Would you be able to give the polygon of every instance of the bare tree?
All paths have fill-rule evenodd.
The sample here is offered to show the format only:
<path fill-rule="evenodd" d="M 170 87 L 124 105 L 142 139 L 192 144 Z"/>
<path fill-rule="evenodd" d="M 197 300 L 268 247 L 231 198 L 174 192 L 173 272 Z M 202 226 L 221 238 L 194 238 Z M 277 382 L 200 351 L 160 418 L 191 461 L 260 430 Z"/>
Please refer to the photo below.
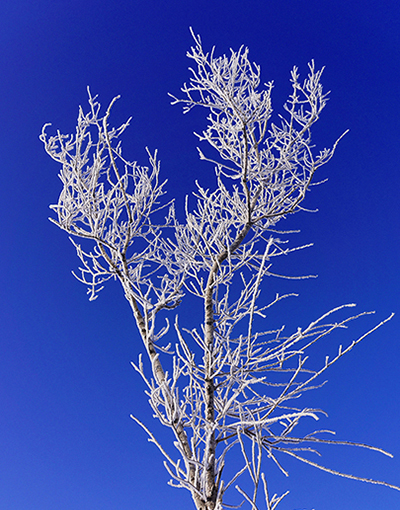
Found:
<path fill-rule="evenodd" d="M 59 176 L 64 185 L 57 204 L 52 206 L 58 217 L 50 220 L 70 234 L 82 265 L 78 279 L 87 285 L 91 301 L 96 298 L 104 282 L 112 278 L 119 281 L 132 310 L 151 370 L 147 371 L 141 355 L 134 367 L 143 378 L 155 417 L 173 432 L 174 457 L 136 416 L 131 417 L 142 427 L 161 452 L 173 486 L 189 490 L 197 510 L 220 510 L 231 507 L 225 502 L 228 489 L 235 488 L 252 510 L 264 508 L 274 510 L 285 495 L 270 497 L 262 467 L 263 452 L 286 475 L 281 459 L 285 454 L 330 473 L 400 489 L 387 483 L 336 472 L 311 460 L 309 454 L 321 443 L 354 445 L 391 455 L 373 446 L 327 439 L 326 431 L 315 430 L 306 435 L 296 435 L 296 426 L 306 416 L 318 420 L 321 410 L 300 406 L 300 397 L 305 391 L 322 386 L 316 379 L 360 341 L 389 320 L 391 316 L 337 352 L 336 356 L 315 369 L 305 355 L 308 348 L 333 331 L 344 328 L 363 313 L 336 320 L 336 312 L 356 305 L 348 304 L 336 308 L 288 335 L 283 328 L 256 330 L 256 324 L 269 308 L 289 295 L 277 295 L 271 302 L 259 304 L 263 280 L 272 274 L 271 259 L 304 247 L 288 248 L 276 226 L 280 219 L 301 210 L 303 200 L 317 169 L 331 160 L 341 136 L 331 149 L 315 152 L 310 131 L 328 101 L 320 83 L 322 72 L 311 61 L 307 78 L 301 82 L 296 66 L 291 73 L 292 91 L 277 124 L 271 121 L 271 82 L 260 92 L 260 68 L 248 60 L 248 49 L 243 47 L 227 56 L 216 57 L 213 50 L 204 54 L 200 37 L 192 33 L 195 44 L 187 56 L 195 63 L 189 83 L 183 86 L 183 100 L 172 96 L 172 104 L 183 103 L 185 113 L 199 105 L 209 110 L 207 130 L 196 136 L 215 150 L 215 159 L 199 150 L 200 158 L 215 164 L 215 190 L 204 189 L 196 182 L 195 199 L 187 198 L 184 224 L 176 219 L 173 202 L 162 202 L 164 183 L 160 183 L 157 153 L 149 153 L 149 168 L 124 160 L 120 138 L 130 121 L 115 129 L 108 124 L 115 97 L 103 115 L 98 101 L 89 94 L 90 112 L 79 111 L 76 134 L 47 136 L 45 125 L 41 137 L 48 154 L 62 166 Z M 186 294 L 193 294 L 204 311 L 201 327 L 182 328 L 175 319 L 175 345 L 163 343 L 170 325 L 157 326 L 156 320 L 160 311 L 175 309 Z M 253 485 L 251 491 L 238 484 L 246 474 Z M 226 478 L 224 468 L 227 462 L 235 474 Z M 93 246 L 86 250 L 88 240 Z"/>

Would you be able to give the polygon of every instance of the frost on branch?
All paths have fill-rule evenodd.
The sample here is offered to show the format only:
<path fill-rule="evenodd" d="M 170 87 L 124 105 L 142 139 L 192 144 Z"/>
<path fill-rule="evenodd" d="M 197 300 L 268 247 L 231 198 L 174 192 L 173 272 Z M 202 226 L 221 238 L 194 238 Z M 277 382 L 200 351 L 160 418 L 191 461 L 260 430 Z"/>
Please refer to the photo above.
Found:
<path fill-rule="evenodd" d="M 142 306 L 153 309 L 154 294 L 159 308 L 166 306 L 175 306 L 180 297 L 178 275 L 171 277 L 172 271 L 160 273 L 160 268 L 172 265 L 170 252 L 160 243 L 161 226 L 152 224 L 151 218 L 160 208 L 171 207 L 166 225 L 173 220 L 173 209 L 171 204 L 160 206 L 159 199 L 164 194 L 163 183 L 159 183 L 159 164 L 156 151 L 153 156 L 148 150 L 150 167 L 141 167 L 135 162 L 130 162 L 123 158 L 120 137 L 128 126 L 131 119 L 118 128 L 109 128 L 108 121 L 111 109 L 118 97 L 114 98 L 104 115 L 100 115 L 100 105 L 88 90 L 90 110 L 86 115 L 80 107 L 75 135 L 64 135 L 58 132 L 55 136 L 47 137 L 46 129 L 48 125 L 44 126 L 41 138 L 49 155 L 62 166 L 59 176 L 64 186 L 57 204 L 51 206 L 58 216 L 53 222 L 73 236 L 94 241 L 94 248 L 87 252 L 72 239 L 82 264 L 80 280 L 89 286 L 90 299 L 95 299 L 100 285 L 110 278 L 120 278 L 126 292 L 133 293 Z M 150 276 L 157 272 L 157 286 Z"/>
<path fill-rule="evenodd" d="M 287 248 L 285 234 L 275 228 L 280 219 L 302 210 L 302 202 L 317 170 L 331 159 L 339 140 L 331 148 L 316 151 L 311 139 L 311 129 L 328 101 L 320 82 L 322 73 L 311 61 L 307 77 L 302 82 L 296 67 L 291 74 L 292 91 L 277 124 L 272 122 L 272 82 L 260 88 L 260 68 L 248 60 L 248 49 L 243 47 L 227 56 L 215 57 L 215 50 L 204 54 L 200 38 L 192 33 L 195 45 L 187 55 L 194 62 L 189 83 L 182 86 L 183 99 L 172 96 L 173 104 L 182 102 L 185 114 L 197 105 L 208 109 L 208 127 L 197 137 L 214 152 L 199 150 L 200 158 L 215 165 L 215 189 L 204 189 L 199 181 L 193 198 L 187 198 L 184 223 L 177 220 L 172 202 L 162 202 L 163 184 L 159 182 L 160 167 L 156 155 L 149 152 L 149 168 L 124 159 L 120 138 L 131 120 L 116 129 L 108 125 L 113 100 L 103 116 L 96 98 L 89 95 L 89 113 L 80 108 L 76 134 L 47 136 L 45 125 L 41 138 L 49 155 L 61 165 L 60 177 L 63 187 L 57 204 L 52 206 L 58 218 L 51 220 L 70 235 L 82 264 L 79 279 L 89 287 L 90 299 L 94 299 L 104 282 L 111 278 L 119 280 L 133 313 L 151 370 L 145 364 L 142 353 L 134 367 L 144 380 L 154 416 L 172 432 L 175 451 L 162 443 L 138 417 L 132 416 L 162 453 L 173 486 L 190 490 L 196 510 L 220 510 L 247 503 L 249 508 L 274 510 L 286 494 L 270 497 L 262 469 L 263 459 L 272 461 L 285 476 L 284 456 L 290 456 L 330 473 L 399 489 L 389 484 L 335 471 L 314 460 L 318 444 L 346 444 L 390 454 L 372 446 L 331 439 L 331 431 L 314 429 L 305 435 L 295 433 L 301 420 L 318 421 L 324 411 L 301 405 L 303 392 L 321 387 L 320 376 L 354 346 L 392 317 L 385 319 L 369 332 L 339 348 L 336 356 L 316 368 L 307 357 L 308 348 L 329 334 L 348 328 L 351 322 L 367 313 L 341 317 L 353 304 L 339 306 L 293 332 L 271 327 L 266 315 L 272 306 L 291 295 L 276 295 L 272 300 L 261 302 L 261 290 L 266 277 L 275 276 L 271 269 L 273 258 L 306 247 Z M 169 332 L 169 322 L 160 328 L 156 322 L 158 312 L 176 308 L 187 293 L 193 293 L 203 312 L 202 325 L 181 326 L 175 318 L 175 333 Z M 165 345 L 163 337 L 176 338 Z"/>

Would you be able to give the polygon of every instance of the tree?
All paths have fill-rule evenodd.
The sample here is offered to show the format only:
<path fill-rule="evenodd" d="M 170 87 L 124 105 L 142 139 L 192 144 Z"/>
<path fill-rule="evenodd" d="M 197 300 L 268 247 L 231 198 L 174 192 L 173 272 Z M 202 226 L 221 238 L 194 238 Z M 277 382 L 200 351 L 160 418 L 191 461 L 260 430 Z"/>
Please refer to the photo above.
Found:
<path fill-rule="evenodd" d="M 78 279 L 88 286 L 90 300 L 96 299 L 106 280 L 118 279 L 132 310 L 145 352 L 133 366 L 143 378 L 155 418 L 172 431 L 177 461 L 138 417 L 131 415 L 161 452 L 173 486 L 189 490 L 197 510 L 219 510 L 230 507 L 224 500 L 229 488 L 235 488 L 252 510 L 264 508 L 259 501 L 264 498 L 267 509 L 274 510 L 285 495 L 270 497 L 262 466 L 263 453 L 287 474 L 279 458 L 285 454 L 333 474 L 398 488 L 385 483 L 340 473 L 314 462 L 306 455 L 320 443 L 355 445 L 391 455 L 373 446 L 327 439 L 325 431 L 313 431 L 306 435 L 295 435 L 296 425 L 306 417 L 317 420 L 321 410 L 298 406 L 300 397 L 306 391 L 322 386 L 316 379 L 354 346 L 390 319 L 386 319 L 344 348 L 340 346 L 336 356 L 317 368 L 311 367 L 305 350 L 324 337 L 366 313 L 335 320 L 336 313 L 356 305 L 348 304 L 336 308 L 288 335 L 283 329 L 256 328 L 268 308 L 291 295 L 276 295 L 272 302 L 259 304 L 263 279 L 273 275 L 271 259 L 305 247 L 287 248 L 277 225 L 282 218 L 302 210 L 302 203 L 318 168 L 331 160 L 341 136 L 331 148 L 316 152 L 311 140 L 311 129 L 328 101 L 321 84 L 321 73 L 311 61 L 307 78 L 301 83 L 296 66 L 291 73 L 292 91 L 277 124 L 272 122 L 271 82 L 260 92 L 260 67 L 248 61 L 248 49 L 243 47 L 227 56 L 216 57 L 213 50 L 204 54 L 200 37 L 192 33 L 195 43 L 188 55 L 195 63 L 189 83 L 183 86 L 183 100 L 172 96 L 172 104 L 183 103 L 185 114 L 197 105 L 208 109 L 208 128 L 197 137 L 217 151 L 215 159 L 199 150 L 200 159 L 215 164 L 215 190 L 204 189 L 196 182 L 195 203 L 187 197 L 184 223 L 177 220 L 173 201 L 163 203 L 164 183 L 159 181 L 160 165 L 156 153 L 149 153 L 149 168 L 124 159 L 120 138 L 131 120 L 117 128 L 109 127 L 110 110 L 119 96 L 113 99 L 103 115 L 96 97 L 89 94 L 89 113 L 80 108 L 76 134 L 47 136 L 45 124 L 41 137 L 48 154 L 62 166 L 59 176 L 64 185 L 57 204 L 51 206 L 58 218 L 50 220 L 70 234 L 82 265 Z M 200 328 L 183 329 L 175 318 L 175 345 L 165 344 L 163 338 L 170 335 L 168 318 L 163 326 L 158 326 L 157 318 L 178 306 L 187 294 L 193 294 L 204 311 Z M 238 460 L 232 453 L 239 449 L 242 461 L 234 467 L 234 474 L 226 479 L 224 467 Z M 251 492 L 238 483 L 246 474 L 253 485 Z"/>

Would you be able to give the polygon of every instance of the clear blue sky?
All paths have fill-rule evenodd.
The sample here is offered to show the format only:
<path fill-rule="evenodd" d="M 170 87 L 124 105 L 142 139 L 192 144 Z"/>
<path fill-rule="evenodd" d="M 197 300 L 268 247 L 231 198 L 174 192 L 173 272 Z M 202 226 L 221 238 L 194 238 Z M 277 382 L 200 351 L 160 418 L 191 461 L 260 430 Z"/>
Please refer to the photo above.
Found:
<path fill-rule="evenodd" d="M 145 146 L 158 149 L 169 192 L 176 195 L 178 209 L 197 178 L 211 183 L 213 168 L 198 160 L 193 132 L 206 126 L 202 110 L 183 117 L 180 106 L 170 106 L 167 92 L 176 93 L 188 77 L 186 51 L 192 43 L 188 27 L 201 34 L 205 48 L 216 45 L 218 54 L 247 44 L 251 58 L 262 66 L 263 81 L 275 80 L 274 107 L 277 112 L 289 91 L 289 71 L 296 64 L 304 75 L 311 59 L 326 67 L 323 82 L 332 97 L 315 130 L 315 143 L 328 147 L 348 127 L 351 132 L 343 139 L 333 160 L 320 173 L 329 182 L 312 190 L 305 205 L 320 209 L 317 214 L 301 214 L 289 219 L 287 228 L 301 228 L 298 242 L 314 242 L 314 248 L 281 260 L 279 268 L 289 274 L 316 273 L 319 279 L 289 283 L 269 280 L 266 293 L 284 289 L 300 292 L 300 298 L 285 305 L 274 320 L 301 325 L 338 304 L 356 302 L 359 310 L 376 310 L 376 317 L 366 319 L 343 336 L 323 343 L 316 355 L 332 354 L 340 342 L 350 342 L 355 334 L 396 311 L 396 317 L 335 366 L 328 375 L 329 383 L 309 397 L 312 405 L 324 408 L 329 414 L 320 427 L 337 430 L 337 438 L 371 443 L 393 452 L 394 460 L 375 453 L 342 448 L 325 449 L 321 461 L 332 468 L 400 485 L 399 395 L 400 323 L 400 232 L 399 228 L 400 158 L 399 122 L 400 44 L 400 7 L 396 0 L 311 0 L 117 1 L 1 0 L 0 8 L 0 211 L 2 235 L 0 257 L 0 510 L 170 510 L 193 508 L 188 493 L 168 487 L 160 455 L 128 416 L 133 411 L 150 425 L 153 421 L 142 383 L 130 365 L 141 348 L 128 305 L 117 285 L 111 283 L 94 303 L 88 302 L 84 287 L 70 274 L 79 264 L 67 236 L 47 220 L 60 189 L 57 165 L 45 154 L 37 135 L 46 121 L 65 132 L 74 130 L 78 104 L 86 104 L 88 84 L 104 104 L 121 93 L 113 118 L 117 124 L 132 115 L 134 120 L 124 139 L 128 158 L 146 164 Z M 272 492 L 292 491 L 279 510 L 397 510 L 400 506 L 400 492 L 334 477 L 288 459 L 283 459 L 291 475 L 287 480 L 271 465 L 266 464 Z M 180 320 L 194 327 L 183 307 Z"/>

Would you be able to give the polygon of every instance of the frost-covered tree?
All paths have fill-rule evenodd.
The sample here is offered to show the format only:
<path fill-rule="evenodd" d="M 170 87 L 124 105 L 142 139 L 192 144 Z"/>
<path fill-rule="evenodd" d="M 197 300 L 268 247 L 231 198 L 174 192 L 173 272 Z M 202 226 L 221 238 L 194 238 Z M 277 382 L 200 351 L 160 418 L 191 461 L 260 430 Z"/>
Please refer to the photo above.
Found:
<path fill-rule="evenodd" d="M 208 126 L 198 137 L 214 150 L 199 151 L 200 159 L 214 163 L 215 189 L 205 189 L 197 181 L 194 197 L 186 199 L 185 222 L 178 221 L 172 201 L 164 201 L 164 184 L 159 179 L 160 166 L 156 153 L 149 153 L 149 167 L 125 160 L 120 139 L 131 119 L 117 129 L 108 123 L 115 97 L 103 115 L 96 97 L 89 95 L 89 112 L 80 108 L 76 134 L 47 136 L 45 125 L 41 137 L 48 154 L 61 165 L 60 177 L 63 187 L 57 204 L 51 206 L 58 218 L 51 220 L 70 235 L 82 264 L 77 278 L 87 286 L 91 301 L 96 298 L 106 280 L 118 279 L 129 302 L 144 349 L 134 367 L 144 380 L 154 416 L 172 432 L 171 445 L 163 445 L 137 416 L 132 416 L 163 454 L 171 485 L 189 490 L 197 510 L 221 510 L 241 499 L 249 508 L 274 510 L 285 495 L 270 497 L 263 470 L 263 460 L 272 462 L 287 475 L 282 458 L 285 454 L 330 473 L 383 485 L 389 484 L 334 471 L 312 460 L 311 454 L 320 443 L 355 445 L 387 454 L 383 450 L 362 444 L 332 440 L 326 431 L 311 430 L 307 435 L 296 435 L 296 425 L 305 418 L 317 420 L 321 410 L 301 406 L 301 394 L 320 385 L 319 378 L 330 366 L 391 317 L 344 347 L 340 346 L 336 356 L 315 367 L 307 357 L 307 349 L 322 338 L 346 326 L 364 313 L 336 320 L 337 313 L 355 305 L 342 305 L 292 332 L 271 328 L 264 313 L 288 295 L 278 295 L 270 302 L 262 302 L 259 295 L 266 277 L 273 276 L 271 260 L 303 247 L 287 248 L 283 232 L 276 230 L 280 220 L 299 211 L 316 171 L 330 160 L 341 137 L 331 148 L 315 152 L 310 131 L 328 101 L 321 84 L 321 73 L 311 61 L 307 78 L 301 82 L 296 66 L 291 73 L 292 92 L 277 123 L 271 122 L 271 82 L 260 90 L 260 68 L 249 60 L 247 47 L 216 58 L 214 50 L 204 54 L 200 37 L 192 33 L 195 42 L 188 55 L 194 64 L 189 82 L 182 87 L 183 98 L 172 96 L 172 104 L 182 103 L 185 114 L 197 105 L 208 109 Z M 203 315 L 202 324 L 180 324 L 175 317 L 172 331 L 164 320 L 166 310 L 176 316 L 175 310 L 188 293 L 194 295 Z M 163 310 L 161 326 L 157 319 Z M 264 323 L 261 331 L 255 326 Z"/>

